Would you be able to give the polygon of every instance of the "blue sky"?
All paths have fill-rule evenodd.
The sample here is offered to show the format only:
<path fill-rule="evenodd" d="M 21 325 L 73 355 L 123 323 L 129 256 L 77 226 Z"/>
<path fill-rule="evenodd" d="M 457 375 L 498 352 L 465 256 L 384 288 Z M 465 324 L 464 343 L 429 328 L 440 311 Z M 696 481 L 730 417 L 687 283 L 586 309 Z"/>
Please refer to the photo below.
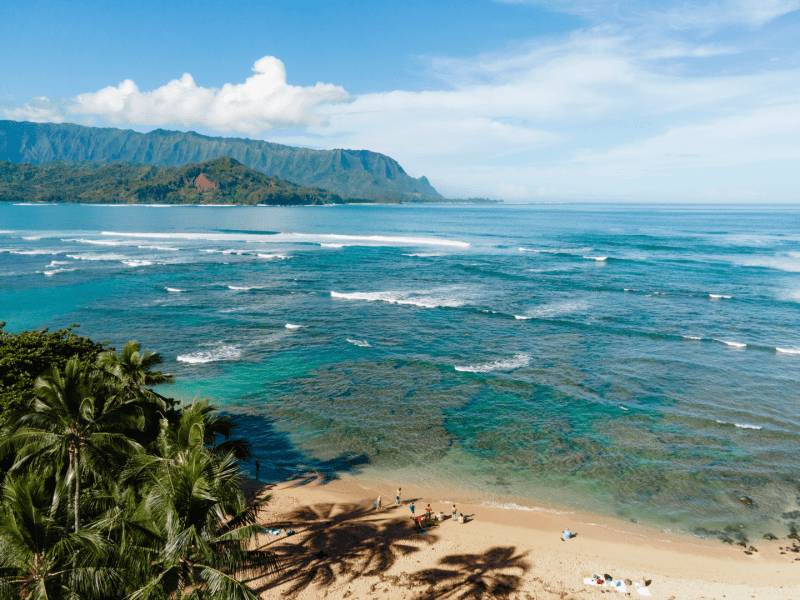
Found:
<path fill-rule="evenodd" d="M 0 15 L 0 115 L 17 120 L 57 121 L 148 130 L 163 127 L 321 148 L 365 148 L 394 156 L 412 176 L 425 175 L 447 197 L 486 196 L 514 201 L 591 200 L 706 202 L 798 202 L 800 179 L 800 0 L 634 1 L 562 0 L 473 0 L 425 2 L 247 2 L 140 2 L 69 2 L 4 3 Z"/>

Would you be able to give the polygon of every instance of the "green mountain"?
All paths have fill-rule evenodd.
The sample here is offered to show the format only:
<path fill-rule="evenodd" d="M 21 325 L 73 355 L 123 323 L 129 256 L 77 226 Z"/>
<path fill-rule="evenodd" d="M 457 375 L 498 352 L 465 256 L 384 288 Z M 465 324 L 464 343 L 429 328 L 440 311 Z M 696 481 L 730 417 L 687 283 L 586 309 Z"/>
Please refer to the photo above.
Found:
<path fill-rule="evenodd" d="M 181 167 L 159 167 L 118 163 L 111 164 L 54 162 L 39 166 L 6 162 L 0 162 L 0 201 L 34 202 L 129 203 L 285 205 L 329 204 L 344 202 L 340 196 L 323 189 L 301 186 L 251 170 L 232 158 L 218 158 L 213 160 Z"/>
<path fill-rule="evenodd" d="M 0 120 L 0 160 L 21 163 L 39 164 L 56 160 L 75 162 L 88 161 L 122 161 L 159 166 L 180 166 L 190 163 L 200 163 L 223 156 L 230 157 L 257 171 L 306 186 L 320 187 L 344 196 L 394 201 L 436 201 L 442 198 L 425 177 L 411 178 L 395 160 L 385 155 L 363 150 L 316 150 L 287 146 L 263 141 L 235 138 L 208 137 L 192 132 L 157 130 L 144 134 L 128 130 L 87 127 L 71 124 L 36 123 Z"/>

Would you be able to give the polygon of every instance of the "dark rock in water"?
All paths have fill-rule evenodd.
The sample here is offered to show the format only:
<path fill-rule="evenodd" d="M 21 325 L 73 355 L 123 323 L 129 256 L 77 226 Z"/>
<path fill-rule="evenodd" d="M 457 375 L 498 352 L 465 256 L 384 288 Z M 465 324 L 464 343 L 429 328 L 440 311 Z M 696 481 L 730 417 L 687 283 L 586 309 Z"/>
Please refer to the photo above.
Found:
<path fill-rule="evenodd" d="M 767 533 L 762 537 L 767 540 L 776 540 L 778 539 L 777 536 L 776 536 L 771 533 Z"/>
<path fill-rule="evenodd" d="M 755 547 L 751 545 L 748 549 L 751 552 L 758 552 L 758 551 Z"/>
<path fill-rule="evenodd" d="M 737 499 L 741 502 L 748 506 L 752 507 L 755 506 L 755 502 L 749 497 L 745 496 L 741 496 Z"/>
<path fill-rule="evenodd" d="M 781 517 L 788 520 L 795 520 L 800 519 L 800 510 L 795 510 L 797 511 L 792 511 L 784 513 L 781 514 Z"/>

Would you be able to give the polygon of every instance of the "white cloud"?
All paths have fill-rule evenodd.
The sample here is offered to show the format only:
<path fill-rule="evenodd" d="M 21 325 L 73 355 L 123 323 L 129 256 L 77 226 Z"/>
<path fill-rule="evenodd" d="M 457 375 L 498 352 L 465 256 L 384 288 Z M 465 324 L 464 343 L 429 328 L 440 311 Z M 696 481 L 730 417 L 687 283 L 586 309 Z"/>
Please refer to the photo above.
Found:
<path fill-rule="evenodd" d="M 38 97 L 23 106 L 9 109 L 2 109 L 7 119 L 21 121 L 42 122 L 63 123 L 66 119 L 61 109 L 54 103 L 46 97 Z"/>
<path fill-rule="evenodd" d="M 535 4 L 557 11 L 562 11 L 605 22 L 612 21 L 653 25 L 665 25 L 677 30 L 704 30 L 709 31 L 731 26 L 744 26 L 756 29 L 777 18 L 800 9 L 800 0 L 734 0 L 684 1 L 665 9 L 665 3 L 660 0 L 617 0 L 613 2 L 603 2 L 596 0 L 494 0 L 500 2 L 514 4 Z"/>
<path fill-rule="evenodd" d="M 198 86 L 190 74 L 186 73 L 180 78 L 152 91 L 141 91 L 132 80 L 125 80 L 116 87 L 110 86 L 96 92 L 78 95 L 71 109 L 73 113 L 100 116 L 115 124 L 202 126 L 224 131 L 232 130 L 251 134 L 282 127 L 324 126 L 327 118 L 316 110 L 322 105 L 348 102 L 351 98 L 342 87 L 331 84 L 318 83 L 312 87 L 300 87 L 287 84 L 284 64 L 275 57 L 265 56 L 254 63 L 252 70 L 256 73 L 241 84 L 226 83 L 219 89 Z"/>

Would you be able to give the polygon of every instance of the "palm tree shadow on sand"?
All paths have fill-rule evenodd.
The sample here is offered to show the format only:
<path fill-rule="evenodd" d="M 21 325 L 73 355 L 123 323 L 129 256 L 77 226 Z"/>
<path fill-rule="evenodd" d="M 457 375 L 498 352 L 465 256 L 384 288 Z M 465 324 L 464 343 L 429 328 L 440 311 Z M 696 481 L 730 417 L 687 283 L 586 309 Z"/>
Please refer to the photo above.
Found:
<path fill-rule="evenodd" d="M 430 528 L 427 535 L 416 533 L 411 519 L 399 518 L 393 508 L 377 514 L 372 507 L 361 504 L 319 504 L 302 507 L 285 518 L 298 533 L 290 537 L 268 542 L 263 548 L 274 551 L 281 567 L 277 576 L 251 583 L 258 594 L 279 587 L 283 595 L 291 596 L 310 588 L 325 588 L 332 591 L 363 577 L 373 577 L 372 590 L 388 588 L 406 588 L 424 597 L 462 599 L 483 597 L 487 592 L 495 596 L 503 597 L 519 589 L 524 574 L 529 568 L 524 555 L 518 554 L 514 547 L 497 547 L 481 554 L 466 554 L 444 557 L 436 566 L 398 575 L 387 574 L 400 558 L 420 552 L 446 536 L 447 532 L 435 527 Z"/>

